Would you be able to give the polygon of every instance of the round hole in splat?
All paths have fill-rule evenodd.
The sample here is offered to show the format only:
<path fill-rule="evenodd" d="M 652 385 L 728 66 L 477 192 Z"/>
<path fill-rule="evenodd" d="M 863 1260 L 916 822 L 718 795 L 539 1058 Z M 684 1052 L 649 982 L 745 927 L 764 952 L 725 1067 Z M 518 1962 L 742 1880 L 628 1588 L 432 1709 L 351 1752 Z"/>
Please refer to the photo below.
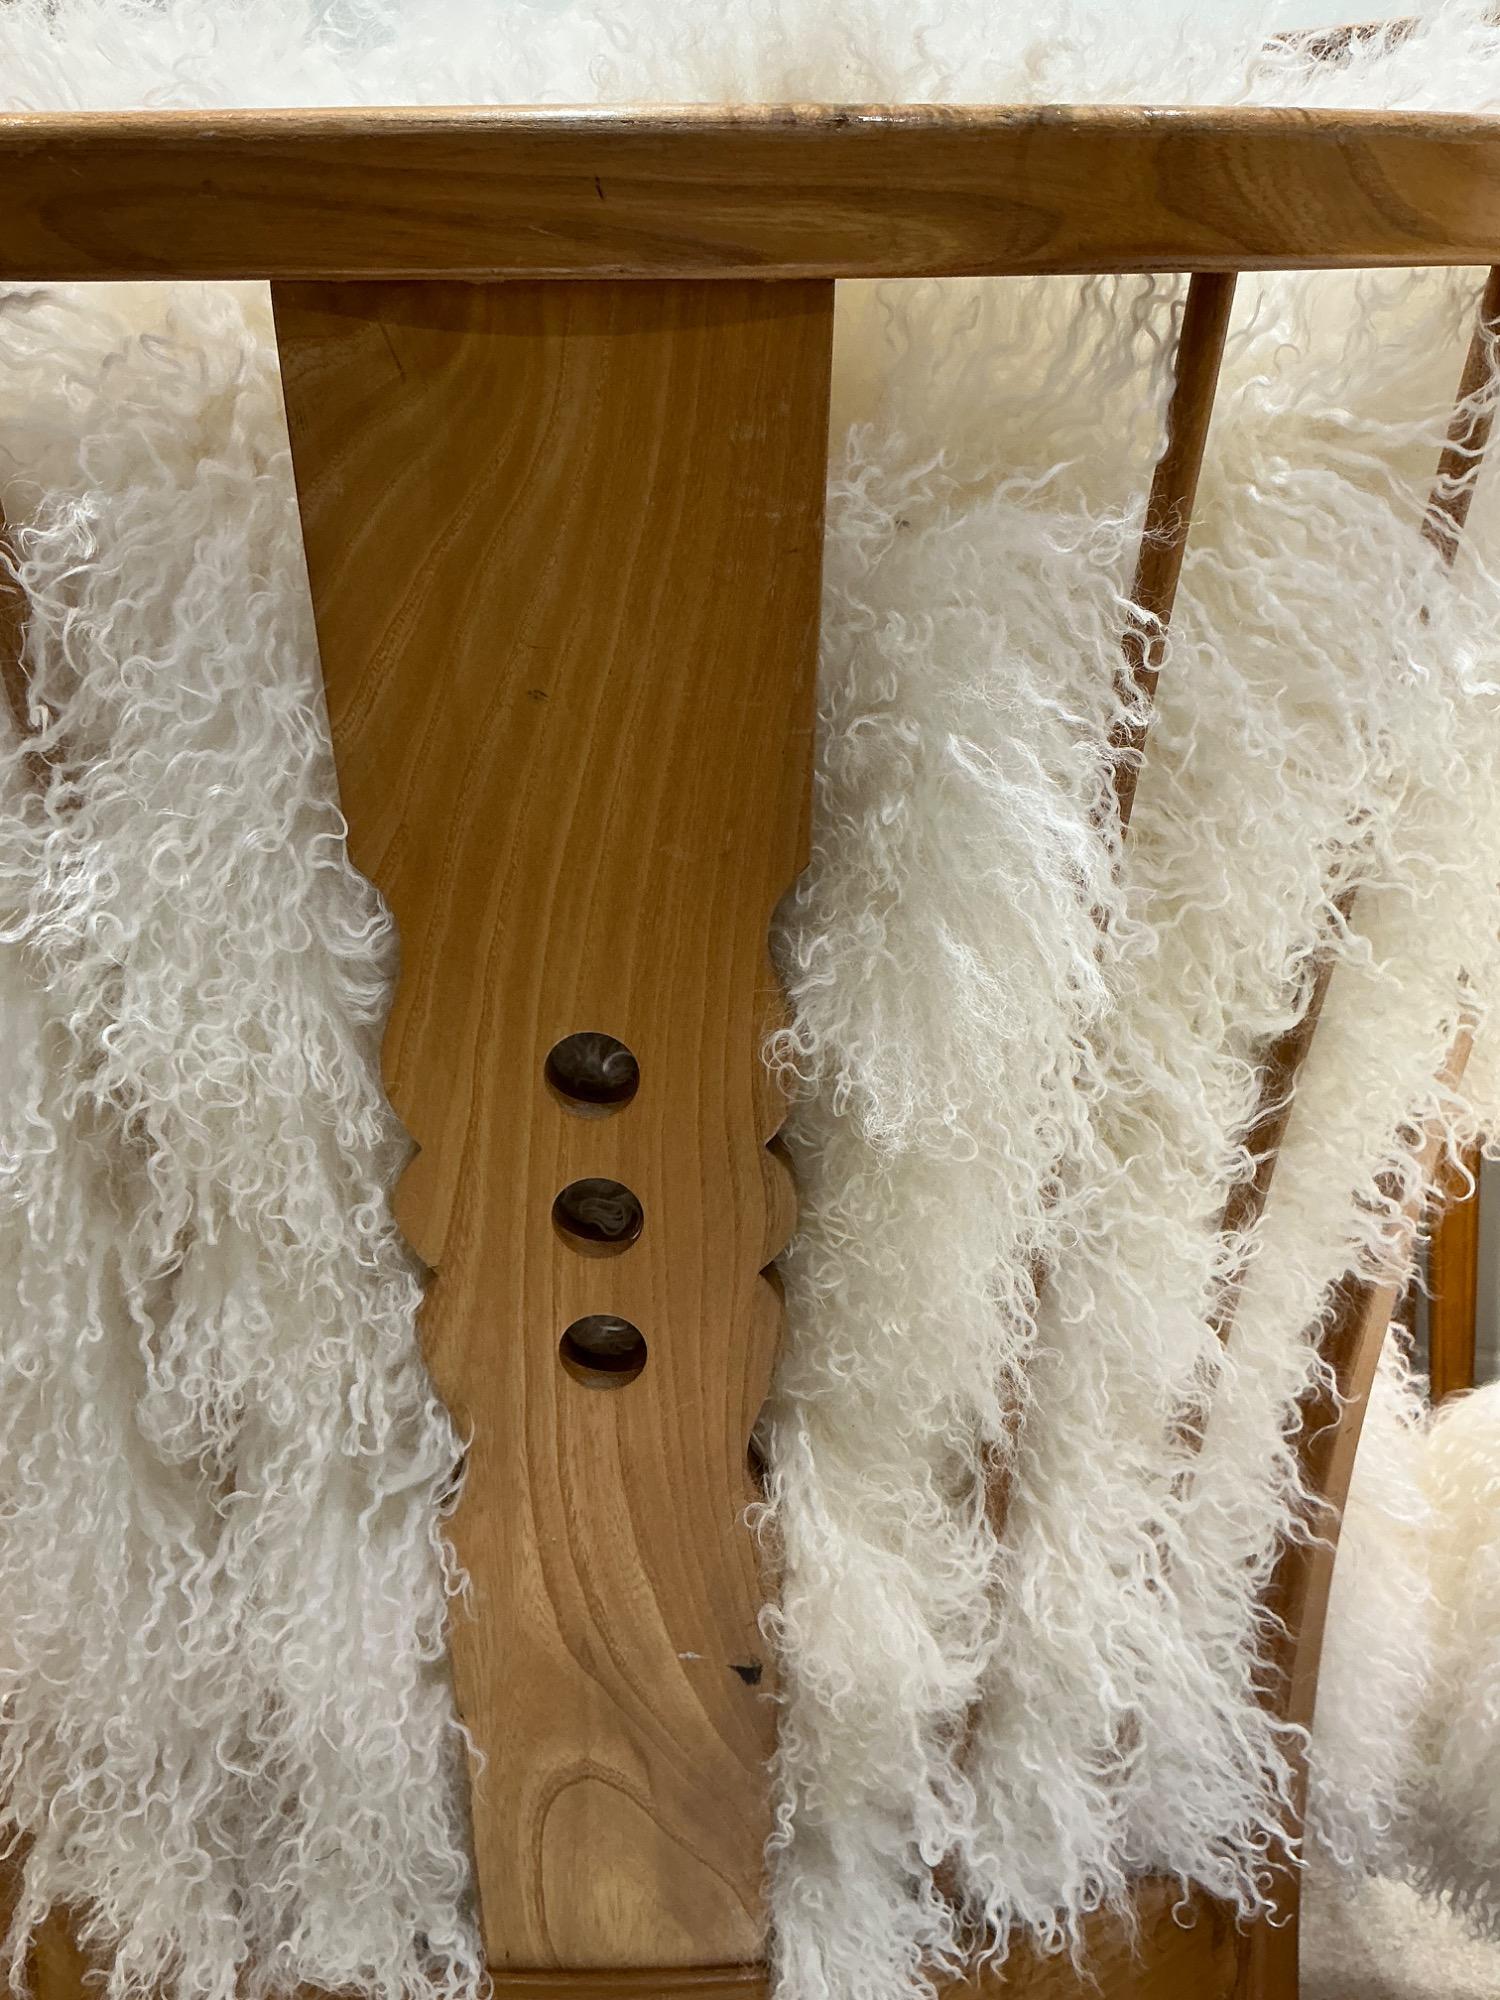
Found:
<path fill-rule="evenodd" d="M 639 1063 L 630 1049 L 616 1037 L 599 1031 L 578 1031 L 563 1038 L 554 1045 L 546 1059 L 544 1073 L 549 1087 L 566 1108 L 583 1115 L 603 1115 L 617 1110 L 634 1098 L 640 1083 Z"/>
<path fill-rule="evenodd" d="M 556 1227 L 573 1246 L 589 1254 L 610 1254 L 629 1247 L 639 1236 L 645 1219 L 639 1198 L 621 1182 L 606 1178 L 584 1178 L 569 1183 L 555 1198 L 552 1211 Z"/>
<path fill-rule="evenodd" d="M 562 1335 L 559 1351 L 563 1367 L 577 1380 L 589 1387 L 614 1388 L 623 1386 L 639 1378 L 647 1362 L 647 1343 L 637 1327 L 629 1321 L 613 1315 L 591 1315 L 573 1322 Z"/>

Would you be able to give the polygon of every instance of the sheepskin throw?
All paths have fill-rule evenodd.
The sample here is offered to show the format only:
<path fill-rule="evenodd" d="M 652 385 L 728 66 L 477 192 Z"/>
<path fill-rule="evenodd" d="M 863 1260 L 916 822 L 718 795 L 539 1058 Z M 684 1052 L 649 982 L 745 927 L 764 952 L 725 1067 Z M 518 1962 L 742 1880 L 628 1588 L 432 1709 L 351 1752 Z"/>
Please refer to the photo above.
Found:
<path fill-rule="evenodd" d="M 1395 1822 L 1395 1838 L 1404 1845 L 1406 1869 L 1419 1886 L 1444 1899 L 1478 1929 L 1500 1930 L 1500 1864 L 1500 1737 L 1495 1714 L 1500 1671 L 1500 1387 L 1493 1384 L 1441 1407 L 1424 1444 L 1421 1468 L 1423 1498 L 1428 1502 L 1435 1555 L 1431 1573 L 1432 1659 L 1410 1744 L 1410 1767 L 1403 1775 L 1412 1800 Z"/>
<path fill-rule="evenodd" d="M 804 1224 L 785 1261 L 790 1333 L 763 1439 L 782 1591 L 766 1616 L 785 1665 L 771 1920 L 780 2000 L 917 2000 L 980 1932 L 1064 1950 L 1146 1870 L 1260 1911 L 1292 1754 L 1263 1703 L 1265 1580 L 1305 1505 L 1288 1439 L 1332 1282 L 1387 1266 L 1414 1183 L 1411 1131 L 1500 1125 L 1485 1019 L 1500 988 L 1500 514 L 1484 479 L 1453 571 L 1421 531 L 1482 278 L 1475 272 L 1243 279 L 1129 842 L 1112 834 L 1113 745 L 1139 719 L 1117 675 L 1148 481 L 1164 435 L 1180 280 L 994 281 L 844 287 L 839 306 L 813 865 L 777 922 L 794 1023 L 767 1053 L 791 1083 Z M 403 1149 L 377 1075 L 394 944 L 378 900 L 344 858 L 267 308 L 256 286 L 22 288 L 0 295 L 0 501 L 25 618 L 25 693 L 0 754 L 0 1230 L 0 1597 L 0 1814 L 20 1860 L 12 1966 L 49 1908 L 71 1905 L 109 1968 L 108 1994 L 222 2000 L 320 1985 L 396 2000 L 468 2000 L 484 1981 L 466 1864 L 461 1744 L 443 1667 L 457 1440 L 425 1377 L 413 1328 L 421 1287 L 388 1212 Z M 1331 103 L 1500 110 L 1500 33 L 1468 3 L 1328 65 L 1275 38 L 1284 10 L 1194 22 L 932 0 L 0 0 L 0 102 L 13 109 L 246 104 L 879 100 Z M 1439 1617 L 1420 1557 L 1416 1392 L 1396 1359 L 1376 1402 L 1361 1533 L 1397 1550 L 1375 1597 L 1344 1590 L 1315 1806 L 1324 1847 L 1352 1867 L 1395 1865 L 1483 1902 L 1494 1810 L 1475 1798 L 1454 1859 L 1385 1839 L 1411 1767 L 1362 1755 L 1371 1741 L 1418 1742 L 1429 1666 L 1494 1636 Z M 1220 1237 L 1225 1200 L 1244 1179 L 1265 1046 L 1304 1011 L 1320 955 L 1336 966 L 1267 1214 L 1243 1242 Z M 1463 1099 L 1435 1081 L 1465 1016 L 1480 1027 Z M 1441 1477 L 1482 1485 L 1455 1418 Z M 1231 1341 L 1217 1337 L 1227 1281 L 1244 1270 Z"/>

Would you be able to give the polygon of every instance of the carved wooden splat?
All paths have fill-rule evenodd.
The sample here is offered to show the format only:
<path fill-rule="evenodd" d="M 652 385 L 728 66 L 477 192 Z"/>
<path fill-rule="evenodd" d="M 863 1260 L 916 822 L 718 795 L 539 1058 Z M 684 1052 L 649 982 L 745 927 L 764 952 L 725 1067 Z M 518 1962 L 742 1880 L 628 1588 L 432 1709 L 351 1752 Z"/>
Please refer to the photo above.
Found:
<path fill-rule="evenodd" d="M 806 858 L 833 287 L 808 283 L 289 284 L 274 294 L 287 408 L 339 780 L 353 857 L 389 898 L 402 938 L 402 972 L 383 1058 L 392 1101 L 421 1148 L 395 1198 L 402 1229 L 433 1271 L 421 1332 L 437 1387 L 474 1443 L 453 1537 L 474 1581 L 473 1616 L 455 1615 L 451 1650 L 459 1707 L 488 1761 L 472 1787 L 478 1878 L 490 1957 L 497 1967 L 729 1965 L 762 1953 L 763 1764 L 773 1739 L 745 1456 L 778 1338 L 779 1301 L 760 1273 L 785 1242 L 794 1211 L 784 1169 L 765 1149 L 784 1113 L 760 1047 L 781 1006 L 766 959 L 767 921 Z M 618 1037 L 639 1064 L 635 1095 L 613 1106 L 572 1101 L 545 1073 L 549 1050 L 579 1031 Z M 558 1225 L 553 1200 L 579 1179 L 617 1181 L 640 1201 L 642 1228 L 624 1247 Z M 644 1361 L 629 1331 L 562 1350 L 568 1327 L 595 1315 L 629 1322 L 645 1341 Z"/>

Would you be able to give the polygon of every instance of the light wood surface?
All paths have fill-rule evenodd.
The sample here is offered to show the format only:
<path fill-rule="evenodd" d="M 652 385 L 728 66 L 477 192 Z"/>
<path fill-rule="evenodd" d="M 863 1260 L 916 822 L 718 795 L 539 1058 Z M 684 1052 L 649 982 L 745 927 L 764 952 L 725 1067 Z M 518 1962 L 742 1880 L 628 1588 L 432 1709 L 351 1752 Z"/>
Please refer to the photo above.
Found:
<path fill-rule="evenodd" d="M 756 1617 L 763 1597 L 748 1529 L 748 1439 L 767 1389 L 780 1322 L 779 1296 L 760 1275 L 793 1225 L 790 1177 L 767 1147 L 785 1112 L 759 1051 L 781 1005 L 767 964 L 767 923 L 806 857 L 833 288 L 813 285 L 279 287 L 274 295 L 286 396 L 341 793 L 354 860 L 387 894 L 401 931 L 403 969 L 383 1056 L 390 1097 L 422 1150 L 398 1187 L 398 1220 L 433 1276 L 421 1332 L 439 1390 L 473 1441 L 455 1539 L 473 1580 L 473 1616 L 455 1618 L 452 1651 L 459 1705 L 489 1763 L 472 1788 L 475 1843 L 486 1937 L 496 1967 L 721 1965 L 758 1957 L 774 1704 Z M 639 1091 L 612 1113 L 569 1108 L 543 1076 L 554 1043 L 587 1030 L 617 1035 L 639 1060 Z M 599 1256 L 556 1226 L 553 1198 L 578 1177 L 613 1177 L 640 1197 L 645 1227 L 629 1247 Z M 586 1315 L 621 1315 L 645 1336 L 646 1366 L 636 1381 L 562 1365 L 563 1332 Z"/>
<path fill-rule="evenodd" d="M 1494 263 L 1500 256 L 1500 121 L 1485 116 L 1267 109 L 823 107 L 799 108 L 367 110 L 16 114 L 0 118 L 0 179 L 6 198 L 0 280 L 178 277 L 832 277 Z"/>
<path fill-rule="evenodd" d="M 1442 1206 L 1433 1226 L 1429 1255 L 1428 1347 L 1431 1394 L 1434 1404 L 1475 1387 L 1478 1303 L 1480 1224 L 1478 1178 L 1482 1166 L 1479 1147 L 1467 1148 L 1459 1162 L 1445 1161 L 1439 1176 L 1438 1198 Z"/>

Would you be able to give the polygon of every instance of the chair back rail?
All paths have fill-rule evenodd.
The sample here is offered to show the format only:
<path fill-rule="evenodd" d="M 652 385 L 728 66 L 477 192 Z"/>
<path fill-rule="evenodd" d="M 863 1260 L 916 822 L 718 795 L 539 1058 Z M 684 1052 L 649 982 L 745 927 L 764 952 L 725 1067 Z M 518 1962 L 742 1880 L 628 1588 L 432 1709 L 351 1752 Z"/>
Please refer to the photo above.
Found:
<path fill-rule="evenodd" d="M 818 107 L 289 111 L 0 115 L 0 176 L 7 202 L 0 280 L 151 278 L 851 278 L 1474 264 L 1500 262 L 1500 153 L 1496 117 L 1299 109 Z"/>

